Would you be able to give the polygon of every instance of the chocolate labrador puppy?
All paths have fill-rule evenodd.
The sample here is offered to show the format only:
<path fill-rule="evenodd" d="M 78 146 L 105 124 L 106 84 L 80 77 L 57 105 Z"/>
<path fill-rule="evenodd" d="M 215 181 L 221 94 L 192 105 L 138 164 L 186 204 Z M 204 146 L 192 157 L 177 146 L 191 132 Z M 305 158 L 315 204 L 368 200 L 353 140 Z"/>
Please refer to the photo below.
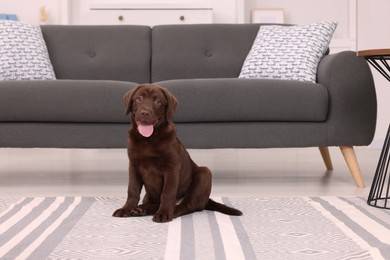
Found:
<path fill-rule="evenodd" d="M 178 139 L 176 135 L 176 128 L 173 122 L 173 115 L 177 105 L 177 100 L 167 89 L 151 84 L 142 84 L 124 95 L 127 116 L 131 112 L 132 119 L 128 135 L 129 178 L 127 200 L 124 206 L 113 213 L 114 217 L 127 217 L 153 215 L 153 222 L 167 222 L 177 217 L 197 211 L 205 210 L 211 210 L 230 215 L 242 215 L 241 211 L 216 202 L 209 198 L 211 192 L 212 174 L 208 168 L 197 166 L 190 157 L 184 146 Z M 140 195 L 143 185 L 146 191 L 142 204 L 138 204 L 140 200 Z"/>

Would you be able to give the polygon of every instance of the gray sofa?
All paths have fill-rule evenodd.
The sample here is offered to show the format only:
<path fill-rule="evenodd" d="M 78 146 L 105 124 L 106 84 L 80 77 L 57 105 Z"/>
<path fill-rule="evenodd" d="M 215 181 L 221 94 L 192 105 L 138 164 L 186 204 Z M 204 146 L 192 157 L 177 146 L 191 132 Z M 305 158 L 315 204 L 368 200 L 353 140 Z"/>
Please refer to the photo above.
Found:
<path fill-rule="evenodd" d="M 125 148 L 130 118 L 124 115 L 123 94 L 140 83 L 153 82 L 167 88 L 177 97 L 179 104 L 175 118 L 179 137 L 188 148 L 259 148 L 282 147 L 319 147 L 327 168 L 332 169 L 327 147 L 340 146 L 358 187 L 364 187 L 353 147 L 368 145 L 372 141 L 376 124 L 376 95 L 372 76 L 366 61 L 349 51 L 324 56 L 319 64 L 316 83 L 283 80 L 245 79 L 238 78 L 243 63 L 257 34 L 260 24 L 210 24 L 206 25 L 170 25 L 153 27 L 139 26 L 42 26 L 42 31 L 56 75 L 57 80 L 37 81 L 0 81 L 0 147 L 106 148 Z"/>

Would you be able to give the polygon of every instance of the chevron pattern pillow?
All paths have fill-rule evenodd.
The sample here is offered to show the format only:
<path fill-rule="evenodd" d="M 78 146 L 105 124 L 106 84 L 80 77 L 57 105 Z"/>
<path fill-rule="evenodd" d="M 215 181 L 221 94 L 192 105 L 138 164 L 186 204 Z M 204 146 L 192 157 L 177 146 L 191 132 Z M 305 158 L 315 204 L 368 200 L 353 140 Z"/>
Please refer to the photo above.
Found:
<path fill-rule="evenodd" d="M 56 79 L 43 36 L 39 26 L 12 21 L 0 21 L 0 80 L 43 80 Z"/>
<path fill-rule="evenodd" d="M 337 25 L 335 22 L 322 22 L 313 24 L 300 26 L 263 25 L 261 26 L 250 51 L 246 58 L 239 76 L 241 78 L 255 78 L 278 79 L 316 82 L 316 75 L 318 63 L 325 53 L 328 48 L 330 42 Z"/>

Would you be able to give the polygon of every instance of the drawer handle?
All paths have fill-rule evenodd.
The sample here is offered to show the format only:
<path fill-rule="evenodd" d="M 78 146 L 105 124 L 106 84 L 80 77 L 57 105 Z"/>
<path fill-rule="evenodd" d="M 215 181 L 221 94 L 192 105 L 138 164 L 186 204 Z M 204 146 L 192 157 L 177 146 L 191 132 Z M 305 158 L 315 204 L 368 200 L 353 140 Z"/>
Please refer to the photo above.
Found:
<path fill-rule="evenodd" d="M 178 18 L 182 21 L 186 20 L 185 19 L 185 16 L 182 15 Z"/>
<path fill-rule="evenodd" d="M 119 17 L 118 15 L 118 20 L 121 21 L 123 21 L 124 18 L 121 14 Z"/>

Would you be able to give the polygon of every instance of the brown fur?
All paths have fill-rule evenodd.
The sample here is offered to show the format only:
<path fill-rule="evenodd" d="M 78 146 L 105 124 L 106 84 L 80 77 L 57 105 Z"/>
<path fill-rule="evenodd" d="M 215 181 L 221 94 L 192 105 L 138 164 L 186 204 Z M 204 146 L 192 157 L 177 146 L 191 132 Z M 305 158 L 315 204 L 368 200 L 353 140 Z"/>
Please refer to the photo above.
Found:
<path fill-rule="evenodd" d="M 128 195 L 125 205 L 112 214 L 116 217 L 127 217 L 153 215 L 153 222 L 167 222 L 177 217 L 204 209 L 217 211 L 231 215 L 242 215 L 241 211 L 216 202 L 209 199 L 211 190 L 212 176 L 210 170 L 206 167 L 199 167 L 194 163 L 183 145 L 176 136 L 176 128 L 172 120 L 177 104 L 176 98 L 164 88 L 151 84 L 143 84 L 125 94 L 126 114 L 132 113 L 132 123 L 129 130 L 128 141 L 129 172 Z M 154 125 L 154 132 L 148 137 L 143 136 L 138 129 L 138 124 Z M 141 204 L 139 204 L 141 190 L 144 185 L 146 193 Z"/>

